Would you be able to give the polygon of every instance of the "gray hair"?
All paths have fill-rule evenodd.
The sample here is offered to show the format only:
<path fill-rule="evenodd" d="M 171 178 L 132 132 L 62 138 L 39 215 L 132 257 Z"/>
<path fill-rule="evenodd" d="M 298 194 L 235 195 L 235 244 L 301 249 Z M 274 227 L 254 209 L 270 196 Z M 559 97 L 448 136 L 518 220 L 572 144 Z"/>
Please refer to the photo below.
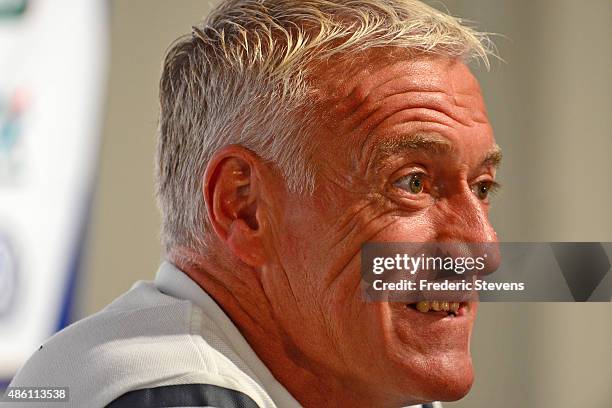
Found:
<path fill-rule="evenodd" d="M 232 0 L 223 2 L 200 24 L 193 27 L 191 34 L 179 38 L 170 48 L 165 58 L 160 84 L 160 113 L 157 155 L 157 197 L 162 216 L 162 239 L 167 251 L 178 245 L 200 251 L 206 244 L 210 224 L 207 217 L 202 188 L 204 170 L 215 151 L 227 145 L 237 144 L 246 147 L 267 161 L 274 163 L 282 173 L 290 191 L 306 193 L 314 191 L 315 170 L 309 160 L 309 107 L 314 105 L 308 74 L 314 63 L 338 55 L 353 55 L 374 48 L 392 47 L 466 59 L 475 58 L 489 66 L 488 57 L 491 47 L 487 36 L 463 25 L 461 20 L 413 0 Z M 299 109 L 305 110 L 306 114 L 296 115 Z"/>

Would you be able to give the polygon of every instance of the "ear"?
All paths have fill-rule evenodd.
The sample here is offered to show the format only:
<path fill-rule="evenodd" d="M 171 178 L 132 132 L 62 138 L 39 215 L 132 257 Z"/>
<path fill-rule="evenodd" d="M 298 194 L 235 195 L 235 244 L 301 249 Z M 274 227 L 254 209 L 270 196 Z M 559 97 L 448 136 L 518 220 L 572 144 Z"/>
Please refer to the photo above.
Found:
<path fill-rule="evenodd" d="M 250 266 L 257 267 L 262 265 L 265 259 L 260 220 L 262 207 L 260 183 L 261 179 L 258 168 L 261 164 L 261 159 L 248 150 L 240 146 L 231 145 L 219 150 L 208 164 L 203 181 L 203 189 L 207 212 L 213 228 L 218 237 L 227 244 L 230 249 L 237 257 Z"/>

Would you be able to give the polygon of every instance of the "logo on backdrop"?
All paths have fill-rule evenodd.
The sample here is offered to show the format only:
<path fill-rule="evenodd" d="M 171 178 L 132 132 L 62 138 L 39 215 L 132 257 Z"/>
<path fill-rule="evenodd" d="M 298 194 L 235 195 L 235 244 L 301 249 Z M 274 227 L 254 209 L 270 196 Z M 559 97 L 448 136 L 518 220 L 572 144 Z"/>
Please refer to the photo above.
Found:
<path fill-rule="evenodd" d="M 26 0 L 0 0 L 0 21 L 6 19 L 8 20 L 21 17 L 27 9 L 28 1 Z"/>
<path fill-rule="evenodd" d="M 26 91 L 19 88 L 7 95 L 0 90 L 0 186 L 16 184 L 22 171 L 25 161 L 25 157 L 23 138 L 23 125 L 24 115 L 28 107 Z"/>

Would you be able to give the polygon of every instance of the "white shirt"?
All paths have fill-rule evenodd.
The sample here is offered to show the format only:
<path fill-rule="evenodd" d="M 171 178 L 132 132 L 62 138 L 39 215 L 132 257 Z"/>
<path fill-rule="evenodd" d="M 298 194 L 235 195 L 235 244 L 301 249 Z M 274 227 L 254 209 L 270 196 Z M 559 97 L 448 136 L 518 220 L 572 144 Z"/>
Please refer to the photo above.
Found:
<path fill-rule="evenodd" d="M 281 408 L 301 407 L 265 366 L 230 319 L 210 296 L 184 273 L 168 262 L 163 262 L 154 281 L 137 281 L 131 289 L 101 311 L 66 328 L 53 336 L 31 357 L 12 380 L 10 387 L 69 387 L 69 402 L 52 406 L 78 407 L 103 407 L 115 401 L 113 407 L 135 406 L 146 401 L 180 402 L 181 406 L 193 406 Z M 40 402 L 31 404 L 20 402 L 19 407 L 41 407 Z"/>

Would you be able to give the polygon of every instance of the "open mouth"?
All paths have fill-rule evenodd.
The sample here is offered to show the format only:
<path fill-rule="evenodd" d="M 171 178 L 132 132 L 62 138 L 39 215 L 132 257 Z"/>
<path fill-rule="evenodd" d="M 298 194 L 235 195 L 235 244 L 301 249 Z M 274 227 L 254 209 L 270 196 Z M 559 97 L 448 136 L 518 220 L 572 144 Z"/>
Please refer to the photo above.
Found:
<path fill-rule="evenodd" d="M 407 304 L 407 307 L 411 308 L 423 313 L 430 313 L 445 314 L 451 317 L 454 317 L 461 314 L 467 306 L 467 302 L 460 302 L 438 301 L 419 301 L 419 302 Z"/>

